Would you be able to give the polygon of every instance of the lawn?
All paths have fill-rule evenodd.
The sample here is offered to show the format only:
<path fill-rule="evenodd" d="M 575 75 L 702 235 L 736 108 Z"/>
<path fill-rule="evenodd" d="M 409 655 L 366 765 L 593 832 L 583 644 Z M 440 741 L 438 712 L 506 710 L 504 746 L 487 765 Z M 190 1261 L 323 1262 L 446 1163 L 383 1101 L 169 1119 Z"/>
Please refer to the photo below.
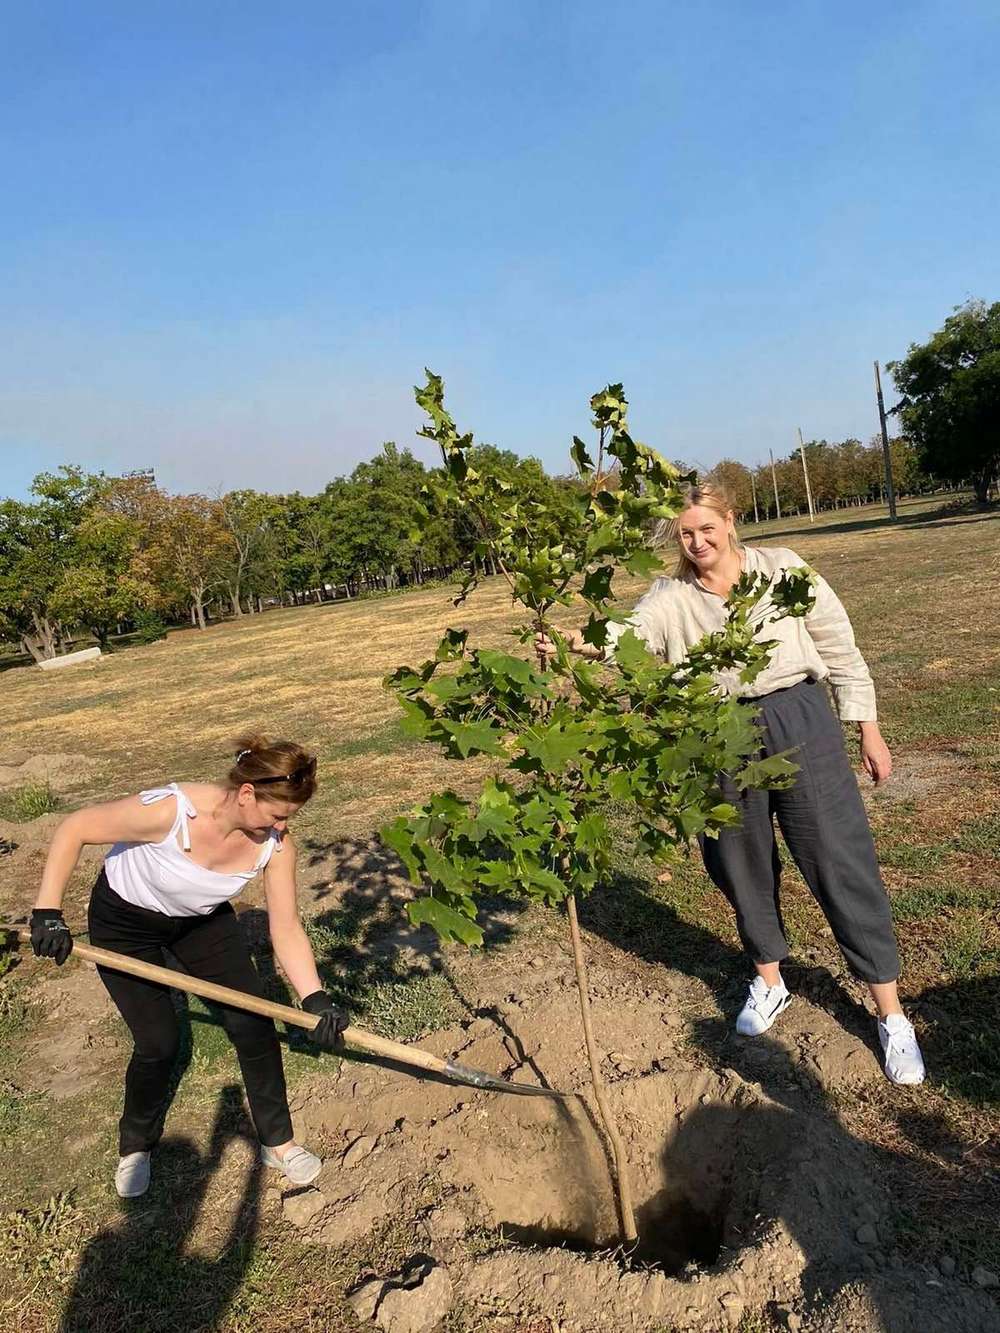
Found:
<path fill-rule="evenodd" d="M 970 1256 L 997 1216 L 1000 990 L 1000 658 L 1000 515 L 926 500 L 905 502 L 895 525 L 874 508 L 759 525 L 747 539 L 794 548 L 829 580 L 846 605 L 877 685 L 882 726 L 898 765 L 890 785 L 867 796 L 885 878 L 894 906 L 904 967 L 902 992 L 924 1038 L 931 1077 L 919 1094 L 878 1086 L 839 1094 L 832 1108 L 846 1132 L 885 1153 L 900 1172 L 900 1225 L 915 1256 L 942 1249 Z M 390 953 L 371 954 L 374 924 L 389 932 L 401 914 L 399 893 L 381 893 L 374 832 L 385 819 L 433 790 L 474 781 L 474 765 L 453 765 L 405 738 L 381 679 L 396 664 L 423 660 L 448 624 L 467 623 L 477 641 L 509 646 L 512 615 L 504 584 L 493 579 L 459 612 L 442 586 L 382 598 L 276 611 L 170 636 L 66 672 L 6 671 L 0 701 L 1 761 L 19 755 L 73 756 L 50 786 L 62 809 L 172 781 L 222 776 L 236 736 L 249 729 L 299 740 L 319 754 L 319 792 L 297 819 L 306 906 L 323 963 L 374 1028 L 409 1040 L 455 1020 L 454 998 L 432 978 L 411 976 Z M 220 1323 L 181 1322 L 183 1329 L 351 1328 L 339 1302 L 362 1252 L 339 1251 L 320 1273 L 276 1217 L 241 1217 L 223 1197 L 197 1212 L 199 1164 L 239 1162 L 242 1143 L 212 1159 L 212 1111 L 234 1068 L 216 1029 L 192 1012 L 189 1071 L 175 1109 L 192 1146 L 175 1161 L 176 1185 L 143 1230 L 109 1195 L 106 1183 L 124 1042 L 82 1059 L 77 1084 L 63 1097 L 37 1090 L 30 1063 L 45 1058 L 53 1028 L 51 968 L 26 960 L 0 971 L 0 1191 L 11 1213 L 0 1236 L 0 1258 L 13 1276 L 0 1296 L 0 1311 L 26 1331 L 54 1329 L 83 1248 L 100 1232 L 104 1257 L 123 1254 L 125 1232 L 145 1268 L 130 1278 L 134 1310 L 154 1291 L 165 1305 L 178 1301 L 178 1269 L 158 1250 L 157 1230 L 184 1222 L 194 1257 L 184 1279 L 200 1300 L 213 1278 L 204 1255 L 224 1254 L 215 1274 L 232 1288 Z M 733 978 L 741 974 L 731 922 L 697 864 L 661 883 L 650 866 L 621 864 L 633 899 L 605 897 L 588 910 L 589 946 L 612 966 L 629 967 L 634 957 L 660 963 L 647 940 L 661 909 L 690 928 L 691 976 L 715 966 L 698 941 L 708 933 L 730 949 Z M 22 844 L 0 860 L 0 910 L 9 917 L 29 908 L 51 818 L 22 822 L 49 807 L 37 790 L 19 803 L 15 792 L 0 802 L 0 836 Z M 786 917 L 803 975 L 843 978 L 829 932 L 801 883 L 788 876 Z M 497 956 L 515 980 L 545 944 L 545 927 L 530 911 L 505 927 Z M 92 861 L 75 875 L 66 909 L 74 930 L 82 927 Z M 371 1242 L 391 1255 L 405 1251 L 413 1236 L 399 1222 Z M 365 910 L 337 915 L 326 909 L 349 878 Z M 301 1048 L 289 1061 L 292 1080 L 313 1074 L 316 1062 Z M 448 955 L 454 973 L 472 978 L 488 961 Z M 90 1316 L 95 1333 L 126 1328 L 100 1311 L 97 1296 Z M 708 1042 L 696 1057 L 710 1064 L 717 1056 Z M 633 582 L 620 591 L 634 601 L 642 586 Z M 453 1329 L 479 1326 L 456 1313 Z"/>

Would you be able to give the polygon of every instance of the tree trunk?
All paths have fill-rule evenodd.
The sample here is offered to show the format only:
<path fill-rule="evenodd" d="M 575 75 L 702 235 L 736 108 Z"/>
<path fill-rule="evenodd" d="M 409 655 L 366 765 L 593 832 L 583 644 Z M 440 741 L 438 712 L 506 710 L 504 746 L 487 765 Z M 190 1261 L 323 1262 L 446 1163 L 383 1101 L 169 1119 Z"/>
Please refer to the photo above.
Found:
<path fill-rule="evenodd" d="M 25 636 L 26 647 L 30 638 L 37 646 L 37 652 L 29 646 L 29 650 L 37 661 L 53 659 L 57 654 L 58 642 L 58 627 L 45 616 L 40 616 L 36 611 L 32 611 L 31 616 L 35 631 L 34 635 Z"/>
<path fill-rule="evenodd" d="M 240 600 L 239 587 L 238 584 L 230 590 L 230 598 L 234 617 L 242 617 L 243 613 L 243 609 Z"/>
<path fill-rule="evenodd" d="M 193 603 L 193 610 L 197 627 L 203 631 L 206 627 L 203 602 L 199 596 Z"/>
<path fill-rule="evenodd" d="M 601 1120 L 612 1147 L 616 1170 L 616 1182 L 621 1219 L 623 1243 L 627 1246 L 635 1244 L 637 1232 L 633 1210 L 629 1168 L 624 1146 L 607 1102 L 604 1083 L 600 1071 L 600 1055 L 593 1036 L 589 995 L 589 983 L 576 910 L 575 896 L 571 894 L 566 899 L 568 918 L 587 1054 L 591 1072 L 592 1085 Z"/>
<path fill-rule="evenodd" d="M 22 647 L 32 658 L 36 663 L 40 663 L 46 659 L 40 645 L 34 637 L 24 632 L 20 639 Z"/>

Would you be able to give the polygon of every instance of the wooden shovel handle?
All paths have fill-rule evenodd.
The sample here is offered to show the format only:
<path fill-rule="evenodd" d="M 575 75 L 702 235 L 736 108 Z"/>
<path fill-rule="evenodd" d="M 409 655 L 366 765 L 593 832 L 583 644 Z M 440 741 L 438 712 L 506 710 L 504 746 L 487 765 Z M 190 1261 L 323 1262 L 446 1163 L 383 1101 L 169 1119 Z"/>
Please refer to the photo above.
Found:
<path fill-rule="evenodd" d="M 320 1021 L 319 1017 L 298 1009 L 94 946 L 74 941 L 73 954 L 96 965 L 123 972 L 213 1001 L 245 1010 L 311 1031 Z M 342 1034 L 345 1044 L 356 1050 L 402 1062 L 412 1066 L 443 1074 L 451 1072 L 449 1062 L 428 1052 L 386 1039 L 349 1025 Z M 30 940 L 30 929 L 22 925 L 0 923 L 0 929 L 13 933 L 23 940 Z"/>

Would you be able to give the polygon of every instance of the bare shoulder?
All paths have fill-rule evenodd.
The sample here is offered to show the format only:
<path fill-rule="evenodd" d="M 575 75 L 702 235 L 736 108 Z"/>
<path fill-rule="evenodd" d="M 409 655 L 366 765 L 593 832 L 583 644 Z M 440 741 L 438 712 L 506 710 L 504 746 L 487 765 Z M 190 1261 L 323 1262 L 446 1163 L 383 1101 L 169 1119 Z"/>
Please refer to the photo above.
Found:
<path fill-rule="evenodd" d="M 185 782 L 177 784 L 181 792 L 190 802 L 198 813 L 206 813 L 214 809 L 227 794 L 227 789 L 218 784 L 198 782 Z"/>

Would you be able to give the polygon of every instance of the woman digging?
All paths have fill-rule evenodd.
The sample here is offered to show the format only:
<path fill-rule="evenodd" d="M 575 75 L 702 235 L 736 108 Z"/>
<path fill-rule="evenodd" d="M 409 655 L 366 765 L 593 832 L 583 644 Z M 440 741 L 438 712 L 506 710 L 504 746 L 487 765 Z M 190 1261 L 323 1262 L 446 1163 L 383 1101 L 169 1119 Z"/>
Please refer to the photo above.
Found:
<path fill-rule="evenodd" d="M 260 997 L 263 991 L 230 901 L 262 872 L 271 940 L 276 958 L 307 1011 L 321 1018 L 309 1037 L 324 1050 L 338 1049 L 347 1018 L 322 989 L 312 949 L 298 917 L 294 847 L 287 823 L 314 793 L 316 760 L 295 743 L 249 736 L 236 743 L 236 760 L 222 783 L 171 784 L 115 801 L 80 809 L 61 822 L 52 840 L 31 922 L 33 952 L 63 964 L 72 950 L 72 938 L 59 907 L 83 846 L 111 844 L 88 905 L 91 943 L 160 966 L 167 948 L 190 975 Z M 121 1198 L 138 1197 L 148 1189 L 151 1151 L 158 1141 L 179 1041 L 178 1021 L 168 987 L 100 967 L 100 976 L 131 1032 L 135 1046 L 126 1074 L 115 1185 Z M 272 1020 L 231 1007 L 219 1006 L 223 1024 L 237 1052 L 264 1165 L 280 1170 L 293 1185 L 308 1185 L 320 1173 L 321 1159 L 294 1142 L 278 1038 Z"/>
<path fill-rule="evenodd" d="M 779 967 L 788 954 L 779 901 L 780 862 L 773 821 L 776 817 L 792 857 L 822 909 L 852 972 L 867 982 L 878 1012 L 878 1030 L 887 1076 L 896 1084 L 920 1084 L 926 1072 L 914 1031 L 900 1008 L 897 986 L 899 962 L 888 897 L 881 879 L 868 821 L 837 720 L 820 682 L 830 684 L 841 722 L 855 722 L 859 726 L 863 767 L 876 784 L 889 778 L 893 762 L 877 723 L 874 685 L 843 606 L 827 583 L 817 576 L 814 606 L 804 618 L 787 618 L 768 625 L 768 636 L 778 643 L 764 672 L 738 692 L 757 707 L 765 755 L 792 750 L 799 769 L 793 787 L 779 791 L 739 790 L 726 773 L 719 776 L 725 799 L 740 810 L 741 823 L 701 842 L 706 871 L 734 907 L 739 936 L 757 972 L 736 1023 L 737 1032 L 750 1038 L 766 1032 L 791 1001 Z M 652 651 L 676 663 L 706 634 L 724 628 L 727 596 L 743 572 L 761 573 L 769 580 L 804 562 L 790 549 L 747 546 L 737 540 L 732 507 L 720 489 L 706 484 L 690 488 L 682 514 L 656 532 L 658 541 L 677 542 L 680 557 L 673 577 L 657 579 L 638 603 L 627 625 L 608 625 L 610 655 L 617 637 L 630 627 Z M 569 650 L 591 658 L 603 655 L 574 630 L 565 636 Z M 540 652 L 554 652 L 551 641 L 539 635 L 536 645 Z"/>

